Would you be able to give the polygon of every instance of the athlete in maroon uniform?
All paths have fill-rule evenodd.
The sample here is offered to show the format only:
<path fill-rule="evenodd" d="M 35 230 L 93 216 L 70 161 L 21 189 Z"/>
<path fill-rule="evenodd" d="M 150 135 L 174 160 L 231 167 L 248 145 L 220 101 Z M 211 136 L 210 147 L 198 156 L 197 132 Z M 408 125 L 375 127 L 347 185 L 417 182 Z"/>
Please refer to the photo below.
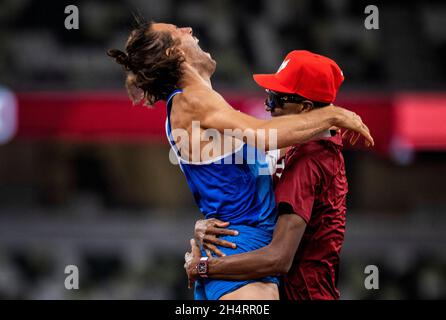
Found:
<path fill-rule="evenodd" d="M 344 161 L 341 151 L 342 147 L 342 140 L 339 133 L 332 137 L 321 139 L 292 147 L 286 154 L 283 160 L 284 168 L 277 180 L 275 193 L 280 212 L 292 212 L 305 222 L 306 227 L 290 269 L 283 279 L 283 291 L 288 299 L 294 300 L 311 299 L 339 299 L 339 292 L 336 287 L 338 276 L 339 256 L 344 237 L 345 223 L 347 184 Z"/>
<path fill-rule="evenodd" d="M 342 154 L 342 138 L 339 132 L 327 131 L 325 135 L 311 141 L 291 147 L 278 162 L 278 167 L 283 167 L 274 175 L 277 207 L 279 216 L 271 244 L 253 252 L 215 258 L 211 256 L 210 251 L 214 251 L 217 255 L 221 255 L 218 246 L 230 246 L 232 236 L 225 236 L 223 240 L 220 235 L 229 234 L 225 228 L 229 224 L 213 219 L 198 221 L 196 225 L 196 239 L 207 249 L 208 257 L 200 260 L 200 251 L 194 240 L 191 241 L 192 253 L 187 253 L 185 267 L 190 280 L 200 276 L 227 279 L 254 279 L 270 275 L 283 274 L 282 297 L 293 300 L 312 299 L 339 299 L 339 292 L 336 287 L 340 252 L 344 237 L 345 224 L 347 184 L 344 161 Z M 268 97 L 265 104 L 273 117 L 306 112 L 316 108 L 324 107 L 334 101 L 338 89 L 344 79 L 342 72 L 333 60 L 305 51 L 293 51 L 286 57 L 277 74 L 254 76 L 257 83 L 267 89 Z"/>

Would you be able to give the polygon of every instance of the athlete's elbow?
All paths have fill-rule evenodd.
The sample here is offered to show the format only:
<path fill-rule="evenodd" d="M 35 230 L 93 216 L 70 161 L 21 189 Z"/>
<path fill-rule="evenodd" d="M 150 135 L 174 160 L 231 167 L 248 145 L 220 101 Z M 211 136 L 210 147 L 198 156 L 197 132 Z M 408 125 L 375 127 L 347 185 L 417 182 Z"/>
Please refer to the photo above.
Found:
<path fill-rule="evenodd" d="M 283 255 L 277 255 L 274 265 L 274 273 L 277 274 L 284 275 L 288 273 L 290 271 L 292 263 L 293 263 L 293 259 L 290 259 L 290 258 Z"/>
<path fill-rule="evenodd" d="M 270 274 L 279 275 L 283 275 L 288 273 L 291 267 L 292 263 L 292 259 L 291 259 L 283 254 L 279 251 L 275 250 L 276 251 L 270 254 L 269 253 L 269 258 Z"/>

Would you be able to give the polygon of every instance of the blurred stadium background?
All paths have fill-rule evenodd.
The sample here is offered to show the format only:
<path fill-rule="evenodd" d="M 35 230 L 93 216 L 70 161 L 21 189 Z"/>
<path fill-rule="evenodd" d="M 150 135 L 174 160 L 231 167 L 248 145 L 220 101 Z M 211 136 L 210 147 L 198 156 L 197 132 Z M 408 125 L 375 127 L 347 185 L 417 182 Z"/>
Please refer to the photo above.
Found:
<path fill-rule="evenodd" d="M 293 49 L 307 49 L 329 56 L 339 63 L 346 77 L 336 102 L 358 112 L 368 124 L 376 138 L 377 145 L 372 151 L 346 148 L 345 155 L 350 187 L 346 239 L 343 250 L 339 284 L 342 299 L 446 299 L 446 124 L 446 3 L 442 1 L 410 1 L 298 0 L 202 0 L 54 1 L 4 0 L 0 3 L 0 84 L 5 88 L 0 91 L 0 299 L 191 299 L 193 293 L 186 289 L 183 259 L 195 220 L 200 216 L 179 169 L 168 162 L 168 148 L 163 130 L 165 113 L 162 103 L 152 110 L 131 106 L 124 92 L 122 70 L 105 55 L 106 48 L 122 48 L 132 24 L 132 13 L 136 12 L 150 19 L 192 27 L 200 39 L 200 43 L 218 62 L 214 85 L 235 107 L 264 118 L 262 94 L 251 79 L 252 73 L 274 72 L 287 52 Z M 70 264 L 78 265 L 80 274 L 80 289 L 68 291 L 64 286 L 64 267 Z M 365 290 L 363 269 L 369 264 L 378 266 L 380 273 L 380 290 Z M 71 4 L 77 5 L 80 12 L 80 30 L 66 30 L 64 8 Z M 364 9 L 367 4 L 378 5 L 380 30 L 366 30 Z"/>

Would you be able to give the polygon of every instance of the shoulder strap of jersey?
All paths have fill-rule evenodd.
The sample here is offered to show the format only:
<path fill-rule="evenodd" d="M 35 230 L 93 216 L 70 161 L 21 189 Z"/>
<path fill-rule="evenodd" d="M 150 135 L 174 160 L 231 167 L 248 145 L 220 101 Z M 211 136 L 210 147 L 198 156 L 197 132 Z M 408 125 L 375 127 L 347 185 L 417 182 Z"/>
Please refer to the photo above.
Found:
<path fill-rule="evenodd" d="M 170 121 L 170 117 L 172 105 L 172 100 L 174 96 L 180 93 L 182 93 L 182 89 L 175 89 L 169 96 L 166 103 L 166 111 L 167 115 L 166 120 L 166 134 L 170 144 L 173 149 L 179 158 L 180 156 L 180 152 L 176 146 L 176 144 L 172 136 L 172 131 Z"/>

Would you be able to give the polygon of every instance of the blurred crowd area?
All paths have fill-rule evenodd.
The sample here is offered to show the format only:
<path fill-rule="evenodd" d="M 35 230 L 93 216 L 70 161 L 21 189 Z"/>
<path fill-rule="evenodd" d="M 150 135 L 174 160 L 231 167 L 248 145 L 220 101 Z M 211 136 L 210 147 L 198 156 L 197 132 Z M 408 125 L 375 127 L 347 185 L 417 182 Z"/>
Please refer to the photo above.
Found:
<path fill-rule="evenodd" d="M 198 1 L 176 0 L 97 0 L 57 1 L 3 0 L 0 4 L 0 82 L 18 89 L 117 88 L 122 85 L 122 73 L 118 67 L 111 64 L 105 53 L 106 48 L 123 48 L 133 22 L 132 14 L 140 15 L 149 20 L 174 23 L 180 26 L 191 26 L 198 37 L 204 50 L 209 51 L 218 63 L 218 68 L 214 79 L 219 88 L 254 89 L 251 73 L 268 73 L 276 70 L 287 52 L 294 49 L 306 49 L 334 58 L 345 72 L 346 79 L 343 89 L 381 90 L 404 89 L 436 89 L 445 87 L 446 64 L 443 58 L 446 54 L 446 4 L 442 0 L 420 1 L 394 1 L 314 0 L 204 0 Z M 80 17 L 79 30 L 66 30 L 64 26 L 64 9 L 69 3 L 78 6 Z M 369 3 L 376 5 L 380 11 L 379 18 L 380 30 L 366 30 L 364 26 L 365 15 L 364 10 Z"/>
<path fill-rule="evenodd" d="M 378 1 L 380 30 L 364 29 L 364 8 L 369 3 L 351 0 L 292 0 L 256 1 L 214 0 L 198 1 L 160 0 L 54 1 L 4 0 L 0 2 L 0 83 L 16 92 L 122 89 L 123 71 L 104 54 L 107 48 L 122 48 L 133 23 L 132 13 L 146 18 L 193 28 L 204 50 L 209 51 L 218 62 L 215 88 L 241 93 L 256 89 L 251 77 L 252 73 L 276 71 L 286 53 L 293 49 L 308 49 L 331 57 L 339 63 L 347 77 L 341 92 L 371 91 L 428 90 L 442 91 L 446 85 L 446 3 L 442 1 Z M 169 162 L 167 144 L 160 141 L 123 141 L 112 138 L 104 141 L 21 138 L 0 146 L 0 298 L 39 299 L 192 299 L 192 292 L 187 290 L 183 262 L 196 219 L 201 217 L 180 169 Z M 349 187 L 346 240 L 343 250 L 339 284 L 342 299 L 446 299 L 446 191 L 444 185 L 446 153 L 440 150 L 415 150 L 408 161 L 396 162 L 391 158 L 378 153 L 348 149 L 345 153 Z M 70 4 L 78 5 L 80 13 L 80 30 L 66 30 L 64 8 Z M 380 270 L 380 289 L 366 291 L 364 267 L 375 264 Z M 65 265 L 78 265 L 80 277 L 79 290 L 65 290 Z"/>

